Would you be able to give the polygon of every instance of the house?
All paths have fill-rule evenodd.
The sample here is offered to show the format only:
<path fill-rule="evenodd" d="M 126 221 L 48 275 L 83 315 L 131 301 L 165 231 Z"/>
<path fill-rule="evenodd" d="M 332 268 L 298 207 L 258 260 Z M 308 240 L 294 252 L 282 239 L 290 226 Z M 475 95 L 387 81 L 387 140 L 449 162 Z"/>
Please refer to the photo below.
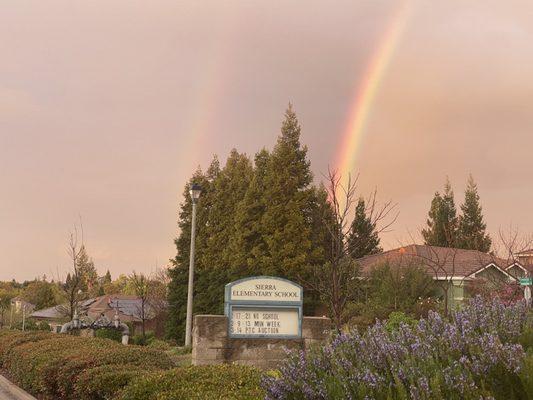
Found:
<path fill-rule="evenodd" d="M 117 312 L 120 320 L 120 321 L 130 325 L 134 334 L 140 331 L 142 324 L 142 304 L 141 299 L 135 296 L 118 294 L 100 296 L 83 301 L 78 304 L 78 313 L 82 318 L 85 317 L 93 321 L 103 316 L 112 321 Z M 63 323 L 68 322 L 68 305 L 60 305 L 33 312 L 30 317 L 50 324 L 52 330 L 57 331 Z M 160 317 L 160 312 L 148 304 L 145 304 L 144 312 L 145 316 L 145 330 L 152 331 L 158 336 L 162 335 L 164 328 L 162 319 Z"/>
<path fill-rule="evenodd" d="M 533 274 L 533 249 L 527 249 L 529 250 L 522 251 L 516 254 L 515 256 L 520 263 L 530 272 L 530 275 Z"/>
<path fill-rule="evenodd" d="M 140 332 L 142 324 L 142 304 L 141 299 L 135 296 L 117 294 L 115 295 L 107 295 L 98 297 L 95 302 L 91 305 L 87 311 L 87 315 L 94 320 L 103 315 L 109 319 L 113 319 L 118 309 L 118 314 L 121 321 L 131 325 L 134 334 Z M 144 307 L 145 329 L 148 331 L 152 331 L 158 336 L 162 336 L 164 329 L 163 322 L 158 316 L 159 312 L 147 302 Z"/>
<path fill-rule="evenodd" d="M 50 326 L 52 331 L 53 331 L 58 333 L 64 323 L 69 321 L 70 313 L 68 303 L 34 311 L 29 317 L 35 320 L 47 322 Z M 85 300 L 78 303 L 78 311 L 80 316 L 87 316 L 87 309 L 96 301 L 96 297 L 91 299 Z"/>
<path fill-rule="evenodd" d="M 32 304 L 26 301 L 20 296 L 15 296 L 17 297 L 12 298 L 10 302 L 13 309 L 15 313 L 22 313 L 23 311 L 26 313 L 30 313 L 35 309 L 35 305 Z"/>
<path fill-rule="evenodd" d="M 474 250 L 470 250 L 413 244 L 381 253 L 364 257 L 358 260 L 363 274 L 369 274 L 372 269 L 382 264 L 388 263 L 392 266 L 402 267 L 411 266 L 419 266 L 425 269 L 434 279 L 440 283 L 442 294 L 448 296 L 449 303 L 453 306 L 461 302 L 473 292 L 476 284 L 482 282 L 492 284 L 496 287 L 506 284 L 516 284 L 520 277 L 527 276 L 531 272 L 519 261 L 508 261 L 490 254 Z"/>

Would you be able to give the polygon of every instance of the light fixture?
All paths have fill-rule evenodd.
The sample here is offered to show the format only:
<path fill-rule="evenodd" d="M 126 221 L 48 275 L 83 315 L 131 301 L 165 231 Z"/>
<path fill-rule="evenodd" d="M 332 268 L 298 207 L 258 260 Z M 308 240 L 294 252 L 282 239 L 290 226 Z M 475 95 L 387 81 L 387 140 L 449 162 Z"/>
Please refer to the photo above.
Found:
<path fill-rule="evenodd" d="M 195 203 L 200 196 L 202 191 L 202 190 L 201 186 L 195 183 L 195 184 L 192 185 L 189 192 L 191 196 L 193 203 Z"/>

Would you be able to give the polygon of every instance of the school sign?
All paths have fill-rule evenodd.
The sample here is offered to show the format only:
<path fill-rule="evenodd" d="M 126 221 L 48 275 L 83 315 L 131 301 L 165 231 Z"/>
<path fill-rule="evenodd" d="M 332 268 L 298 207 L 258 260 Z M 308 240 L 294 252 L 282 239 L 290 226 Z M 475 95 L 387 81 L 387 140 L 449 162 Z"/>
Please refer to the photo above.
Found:
<path fill-rule="evenodd" d="M 266 276 L 256 276 L 235 281 L 225 285 L 225 314 L 228 318 L 228 333 L 230 338 L 267 338 L 294 339 L 302 337 L 302 320 L 303 290 L 300 285 L 282 278 Z"/>

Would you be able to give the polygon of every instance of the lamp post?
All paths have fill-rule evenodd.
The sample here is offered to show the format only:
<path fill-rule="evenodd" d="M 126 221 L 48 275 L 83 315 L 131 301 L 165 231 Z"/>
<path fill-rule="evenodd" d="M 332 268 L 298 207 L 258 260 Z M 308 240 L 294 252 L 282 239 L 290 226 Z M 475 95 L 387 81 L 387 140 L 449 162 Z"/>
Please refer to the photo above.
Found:
<path fill-rule="evenodd" d="M 195 244 L 196 226 L 196 209 L 197 201 L 200 196 L 202 190 L 199 184 L 193 184 L 191 187 L 190 192 L 192 203 L 191 239 L 190 248 L 189 276 L 188 283 L 187 306 L 185 341 L 185 346 L 191 346 L 192 321 L 193 303 L 193 292 L 194 270 Z"/>

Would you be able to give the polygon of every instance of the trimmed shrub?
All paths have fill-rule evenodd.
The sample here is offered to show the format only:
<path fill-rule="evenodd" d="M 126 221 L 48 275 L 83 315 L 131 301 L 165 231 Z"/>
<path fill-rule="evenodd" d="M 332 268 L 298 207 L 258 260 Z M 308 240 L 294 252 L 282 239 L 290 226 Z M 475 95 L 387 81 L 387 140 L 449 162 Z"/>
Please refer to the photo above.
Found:
<path fill-rule="evenodd" d="M 76 399 L 82 397 L 82 393 L 94 393 L 91 399 L 104 399 L 109 397 L 98 397 L 98 393 L 114 393 L 121 389 L 135 373 L 139 373 L 172 368 L 174 364 L 163 351 L 135 346 L 124 346 L 107 339 L 87 338 L 49 333 L 15 333 L 0 335 L 0 362 L 14 380 L 30 392 L 60 399 Z M 109 384 L 116 383 L 116 387 L 99 388 L 99 383 L 81 379 L 92 370 L 105 366 L 109 367 L 102 374 Z M 84 388 L 84 384 L 90 383 L 90 387 Z M 131 369 L 132 373 L 124 372 Z"/>
<path fill-rule="evenodd" d="M 252 367 L 223 364 L 222 365 L 200 366 L 179 368 L 164 372 L 159 372 L 144 376 L 139 381 L 130 383 L 119 397 L 120 400 L 173 400 L 182 399 L 239 400 L 254 400 L 264 398 L 265 393 L 260 387 L 260 372 Z"/>
<path fill-rule="evenodd" d="M 151 341 L 155 339 L 155 335 L 153 331 L 148 331 L 146 332 L 145 333 L 145 337 L 142 336 L 142 334 L 137 334 L 132 337 L 132 344 L 137 345 L 143 346 L 148 345 Z"/>
<path fill-rule="evenodd" d="M 119 330 L 115 329 L 110 329 L 104 328 L 106 329 L 99 329 L 95 330 L 95 337 L 101 338 L 108 339 L 121 343 L 122 339 L 122 334 Z"/>
<path fill-rule="evenodd" d="M 163 351 L 167 351 L 172 349 L 172 346 L 168 343 L 165 341 L 157 339 L 154 338 L 149 344 L 148 342 L 148 347 L 151 349 L 155 349 Z"/>
<path fill-rule="evenodd" d="M 154 369 L 141 367 L 136 365 L 124 364 L 119 366 L 115 365 L 105 365 L 85 370 L 78 376 L 74 385 L 74 390 L 75 398 L 82 400 L 99 400 L 112 399 L 125 387 L 132 382 L 138 381 L 145 374 Z"/>

